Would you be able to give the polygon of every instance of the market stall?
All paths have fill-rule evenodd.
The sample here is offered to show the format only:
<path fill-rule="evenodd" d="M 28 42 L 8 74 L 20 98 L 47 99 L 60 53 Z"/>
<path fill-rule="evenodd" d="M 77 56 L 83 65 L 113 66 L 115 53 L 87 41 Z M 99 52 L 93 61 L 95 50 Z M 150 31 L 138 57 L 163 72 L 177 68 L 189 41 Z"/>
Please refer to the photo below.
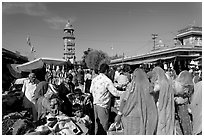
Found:
<path fill-rule="evenodd" d="M 71 62 L 63 59 L 50 58 L 46 58 L 42 57 L 44 58 L 39 58 L 29 62 L 22 64 L 16 66 L 17 70 L 22 71 L 29 72 L 36 69 L 40 69 L 44 67 L 46 65 L 51 65 L 60 66 L 67 65 L 71 65 Z"/>
<path fill-rule="evenodd" d="M 39 58 L 29 62 L 22 64 L 16 66 L 16 69 L 21 72 L 34 72 L 36 75 L 38 79 L 38 80 L 43 81 L 44 79 L 45 74 L 49 71 L 51 72 L 52 71 L 60 71 L 56 69 L 60 67 L 63 68 L 70 68 L 72 64 L 71 63 L 71 62 L 64 59 L 51 58 L 43 57 L 41 58 Z M 59 70 L 65 72 L 65 70 L 63 69 Z"/>

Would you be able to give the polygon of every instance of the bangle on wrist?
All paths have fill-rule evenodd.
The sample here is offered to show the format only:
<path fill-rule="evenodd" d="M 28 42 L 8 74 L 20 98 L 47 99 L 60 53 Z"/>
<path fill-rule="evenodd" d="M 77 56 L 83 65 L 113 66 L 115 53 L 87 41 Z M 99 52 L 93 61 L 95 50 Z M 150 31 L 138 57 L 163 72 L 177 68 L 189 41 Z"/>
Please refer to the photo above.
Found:
<path fill-rule="evenodd" d="M 122 115 L 122 111 L 121 113 L 119 110 L 117 114 L 121 116 Z"/>

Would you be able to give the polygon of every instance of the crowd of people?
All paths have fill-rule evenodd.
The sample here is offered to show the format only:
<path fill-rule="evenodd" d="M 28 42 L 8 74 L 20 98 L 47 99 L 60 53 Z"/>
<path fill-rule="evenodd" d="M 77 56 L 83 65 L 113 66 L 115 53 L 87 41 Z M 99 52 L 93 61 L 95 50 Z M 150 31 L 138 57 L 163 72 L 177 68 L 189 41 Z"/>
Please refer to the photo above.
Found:
<path fill-rule="evenodd" d="M 147 72 L 142 68 L 136 68 L 133 72 L 128 66 L 110 67 L 106 64 L 101 64 L 98 70 L 84 70 L 80 67 L 76 72 L 74 69 L 66 72 L 58 71 L 53 72 L 48 69 L 45 77 L 45 81 L 39 81 L 34 73 L 30 73 L 28 77 L 21 80 L 23 84 L 21 97 L 23 98 L 23 107 L 30 113 L 33 123 L 36 123 L 36 129 L 43 126 L 44 130 L 50 130 L 49 134 L 73 134 L 79 134 L 79 132 L 83 132 L 83 134 L 98 135 L 105 135 L 111 131 L 115 131 L 120 125 L 123 135 L 173 135 L 177 134 L 184 135 L 198 135 L 202 134 L 202 104 L 201 91 L 202 93 L 202 79 L 201 75 L 192 75 L 197 74 L 185 70 L 176 75 L 172 69 L 165 70 L 160 67 L 154 67 L 151 71 Z M 73 123 L 77 126 L 70 131 L 70 128 Z M 36 130 L 34 131 L 28 134 L 34 134 Z M 115 124 L 115 128 L 111 126 Z"/>

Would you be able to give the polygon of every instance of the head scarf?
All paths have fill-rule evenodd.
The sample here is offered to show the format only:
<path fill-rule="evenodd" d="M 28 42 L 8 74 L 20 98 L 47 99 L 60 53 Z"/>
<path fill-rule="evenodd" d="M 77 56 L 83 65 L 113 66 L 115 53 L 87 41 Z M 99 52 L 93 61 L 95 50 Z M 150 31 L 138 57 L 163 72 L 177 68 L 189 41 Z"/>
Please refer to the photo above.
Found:
<path fill-rule="evenodd" d="M 174 131 L 174 119 L 175 115 L 174 100 L 174 93 L 171 81 L 168 80 L 163 69 L 159 67 L 155 67 L 152 71 L 153 75 L 152 73 L 151 83 L 152 81 L 153 83 L 157 80 L 158 80 L 160 87 L 158 103 L 159 101 L 158 112 L 159 117 L 158 122 L 157 134 L 168 135 L 173 135 Z"/>
<path fill-rule="evenodd" d="M 155 104 L 153 98 L 150 94 L 150 84 L 146 74 L 142 69 L 136 69 L 133 74 L 133 79 L 131 83 L 131 90 L 126 92 L 130 92 L 130 94 L 127 100 L 123 110 L 123 115 L 126 116 L 132 111 L 135 106 L 138 107 L 140 118 L 140 133 L 138 134 L 153 134 L 156 128 L 157 116 L 157 112 Z"/>
<path fill-rule="evenodd" d="M 176 81 L 179 81 L 177 82 L 182 83 L 180 84 L 184 87 L 189 87 L 188 92 L 188 93 L 190 97 L 193 91 L 193 86 L 194 86 L 192 77 L 191 73 L 185 70 L 181 72 L 180 73 L 176 79 Z M 178 93 L 180 94 L 184 94 L 184 90 L 183 93 Z"/>
<path fill-rule="evenodd" d="M 192 76 L 193 75 L 189 74 L 191 73 L 185 70 L 181 72 L 178 76 L 176 80 L 180 82 L 183 86 L 189 85 L 193 85 Z"/>

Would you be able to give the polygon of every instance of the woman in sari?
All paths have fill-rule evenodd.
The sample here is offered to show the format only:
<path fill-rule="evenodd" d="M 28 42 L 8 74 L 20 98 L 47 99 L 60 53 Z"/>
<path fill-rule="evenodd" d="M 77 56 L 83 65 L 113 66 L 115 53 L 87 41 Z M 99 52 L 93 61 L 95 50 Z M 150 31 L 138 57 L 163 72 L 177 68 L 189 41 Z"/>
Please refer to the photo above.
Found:
<path fill-rule="evenodd" d="M 121 103 L 119 109 L 118 115 L 117 115 L 115 120 L 116 124 L 120 122 L 121 116 L 122 118 L 122 122 L 124 129 L 124 134 L 127 135 L 132 135 L 136 134 L 141 135 L 151 135 L 155 134 L 157 122 L 157 112 L 155 104 L 153 98 L 150 94 L 150 84 L 146 74 L 142 69 L 136 69 L 133 74 L 133 79 L 126 91 L 121 97 Z"/>
<path fill-rule="evenodd" d="M 159 67 L 155 67 L 152 71 L 152 74 L 151 81 L 154 86 L 154 92 L 159 92 L 159 95 L 157 103 L 158 114 L 158 118 L 157 135 L 173 135 L 174 133 L 175 110 L 174 105 L 174 92 L 173 90 L 171 81 L 168 80 L 163 69 Z"/>
<path fill-rule="evenodd" d="M 174 83 L 175 95 L 176 109 L 178 116 L 181 130 L 183 135 L 191 135 L 192 133 L 191 119 L 189 113 L 189 105 L 191 96 L 193 92 L 194 85 L 193 83 L 192 76 L 189 72 L 185 70 L 186 71 L 182 71 L 175 80 Z"/>
<path fill-rule="evenodd" d="M 191 134 L 196 135 L 202 135 L 202 81 L 199 81 L 201 82 L 196 83 L 194 87 L 194 93 L 193 93 L 191 102 L 190 106 L 193 119 L 192 126 L 193 124 L 193 133 Z"/>

